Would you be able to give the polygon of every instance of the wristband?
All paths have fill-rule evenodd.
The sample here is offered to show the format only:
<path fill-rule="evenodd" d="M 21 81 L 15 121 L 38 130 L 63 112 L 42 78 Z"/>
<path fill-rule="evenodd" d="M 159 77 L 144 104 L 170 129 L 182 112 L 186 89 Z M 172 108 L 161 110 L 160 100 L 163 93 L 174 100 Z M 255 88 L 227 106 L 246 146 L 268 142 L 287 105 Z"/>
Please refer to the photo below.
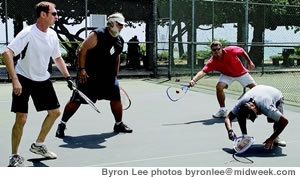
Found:
<path fill-rule="evenodd" d="M 79 71 L 85 69 L 84 67 L 79 67 L 78 69 Z"/>
<path fill-rule="evenodd" d="M 66 80 L 72 80 L 71 76 L 69 76 L 64 79 Z"/>

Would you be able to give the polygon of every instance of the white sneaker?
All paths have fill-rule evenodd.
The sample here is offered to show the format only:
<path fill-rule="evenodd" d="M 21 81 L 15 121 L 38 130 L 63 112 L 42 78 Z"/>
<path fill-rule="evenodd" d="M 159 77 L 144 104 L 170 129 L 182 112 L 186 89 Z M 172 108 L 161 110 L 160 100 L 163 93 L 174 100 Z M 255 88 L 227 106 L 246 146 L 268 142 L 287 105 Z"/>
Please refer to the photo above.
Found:
<path fill-rule="evenodd" d="M 9 163 L 8 167 L 23 167 L 24 165 L 24 158 L 21 156 L 17 154 L 14 155 L 9 157 Z"/>
<path fill-rule="evenodd" d="M 222 110 L 220 109 L 217 113 L 212 116 L 215 118 L 222 118 L 226 117 L 227 113 L 227 110 Z"/>
<path fill-rule="evenodd" d="M 280 146 L 285 147 L 286 146 L 286 142 L 283 140 L 281 140 L 278 136 L 274 141 L 274 143 L 273 144 L 277 146 Z"/>
<path fill-rule="evenodd" d="M 36 144 L 34 142 L 31 146 L 31 148 L 29 150 L 34 153 L 37 154 L 41 155 L 47 158 L 56 159 L 57 157 L 58 156 L 54 153 L 50 151 L 48 151 L 46 145 L 38 146 L 34 145 Z"/>

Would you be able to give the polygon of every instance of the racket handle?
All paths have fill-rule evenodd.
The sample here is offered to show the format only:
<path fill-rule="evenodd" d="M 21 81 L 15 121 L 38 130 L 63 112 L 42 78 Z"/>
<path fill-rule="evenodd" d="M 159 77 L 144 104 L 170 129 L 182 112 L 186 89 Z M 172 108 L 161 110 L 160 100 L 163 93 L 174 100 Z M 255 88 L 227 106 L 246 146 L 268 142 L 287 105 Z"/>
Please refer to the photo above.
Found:
<path fill-rule="evenodd" d="M 192 86 L 184 84 L 180 84 L 180 86 L 190 88 Z"/>
<path fill-rule="evenodd" d="M 67 81 L 69 89 L 72 90 L 74 90 L 76 87 L 75 83 L 73 82 L 71 77 L 70 76 L 64 79 Z"/>
<path fill-rule="evenodd" d="M 234 141 L 235 138 L 237 138 L 236 134 L 232 131 L 234 130 L 228 130 L 228 136 L 230 140 Z"/>

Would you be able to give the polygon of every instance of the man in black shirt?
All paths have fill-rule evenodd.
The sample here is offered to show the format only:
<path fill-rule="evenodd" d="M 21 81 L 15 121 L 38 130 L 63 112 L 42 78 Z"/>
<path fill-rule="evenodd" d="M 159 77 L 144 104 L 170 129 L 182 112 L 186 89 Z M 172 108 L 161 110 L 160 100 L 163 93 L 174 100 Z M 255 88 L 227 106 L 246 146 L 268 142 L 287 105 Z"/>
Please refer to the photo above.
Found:
<path fill-rule="evenodd" d="M 120 58 L 120 54 L 123 48 L 124 42 L 123 38 L 119 35 L 125 23 L 125 17 L 120 13 L 114 13 L 108 17 L 107 27 L 103 28 L 99 28 L 91 32 L 82 45 L 79 52 L 79 66 L 77 79 L 78 89 L 80 90 L 95 103 L 98 100 L 110 100 L 111 109 L 115 119 L 114 132 L 132 133 L 132 130 L 122 122 L 122 115 L 123 111 L 120 96 L 119 84 L 117 79 L 117 75 L 119 70 Z M 73 94 L 70 100 L 65 107 L 62 119 L 56 132 L 56 137 L 61 138 L 65 136 L 64 131 L 66 127 L 66 123 L 73 115 L 77 111 L 81 104 L 86 104 L 75 91 Z"/>

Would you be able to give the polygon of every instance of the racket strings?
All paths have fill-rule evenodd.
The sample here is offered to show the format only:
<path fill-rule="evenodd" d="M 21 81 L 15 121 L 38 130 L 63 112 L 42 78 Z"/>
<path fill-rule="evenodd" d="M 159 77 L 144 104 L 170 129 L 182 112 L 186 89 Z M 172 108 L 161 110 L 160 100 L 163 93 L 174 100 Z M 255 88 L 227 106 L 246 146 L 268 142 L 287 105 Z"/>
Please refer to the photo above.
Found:
<path fill-rule="evenodd" d="M 251 139 L 247 138 L 242 138 L 244 139 L 240 140 L 237 146 L 239 149 L 242 149 L 246 147 L 251 141 Z"/>
<path fill-rule="evenodd" d="M 127 110 L 131 105 L 131 101 L 128 95 L 122 87 L 120 87 L 121 105 L 122 103 L 123 110 Z"/>
<path fill-rule="evenodd" d="M 234 145 L 234 149 L 237 153 L 241 153 L 246 151 L 246 150 L 250 148 L 250 147 L 254 142 L 254 138 L 250 136 L 246 136 L 244 137 L 240 137 L 235 140 Z"/>
<path fill-rule="evenodd" d="M 121 92 L 121 102 L 124 110 L 125 109 L 129 106 L 129 100 L 128 100 L 126 95 L 125 94 Z"/>
<path fill-rule="evenodd" d="M 169 87 L 167 90 L 167 94 L 169 98 L 173 101 L 176 101 L 180 99 L 185 95 L 188 88 L 186 87 L 182 87 L 178 88 L 174 87 Z"/>

